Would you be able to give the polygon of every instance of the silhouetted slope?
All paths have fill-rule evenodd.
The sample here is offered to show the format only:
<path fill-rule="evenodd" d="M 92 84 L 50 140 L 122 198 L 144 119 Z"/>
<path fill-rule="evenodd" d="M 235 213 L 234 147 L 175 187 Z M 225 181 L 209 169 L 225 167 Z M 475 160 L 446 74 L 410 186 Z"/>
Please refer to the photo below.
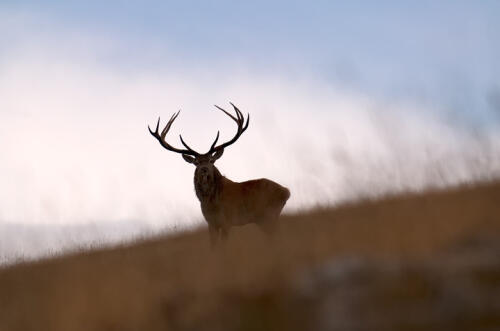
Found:
<path fill-rule="evenodd" d="M 228 242 L 214 251 L 210 251 L 206 229 L 142 242 L 129 246 L 92 252 L 10 267 L 0 272 L 0 330 L 262 330 L 489 330 L 500 328 L 500 182 L 471 187 L 462 187 L 447 191 L 390 197 L 376 201 L 366 201 L 334 208 L 323 208 L 281 217 L 281 232 L 273 239 L 267 237 L 251 226 L 232 231 Z"/>

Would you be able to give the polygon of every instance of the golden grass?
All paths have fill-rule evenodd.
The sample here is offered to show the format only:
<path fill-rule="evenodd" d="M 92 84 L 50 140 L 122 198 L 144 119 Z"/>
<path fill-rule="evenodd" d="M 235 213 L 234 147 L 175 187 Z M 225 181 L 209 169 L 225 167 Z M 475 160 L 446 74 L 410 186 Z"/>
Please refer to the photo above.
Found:
<path fill-rule="evenodd" d="M 474 283 L 473 295 L 491 298 L 480 289 L 500 291 L 500 261 L 489 268 L 473 266 L 457 267 L 452 262 L 458 260 L 485 238 L 500 239 L 500 182 L 461 188 L 446 191 L 411 194 L 355 203 L 333 208 L 321 208 L 281 217 L 280 232 L 273 238 L 267 237 L 251 225 L 232 230 L 228 242 L 214 250 L 210 249 L 206 229 L 148 240 L 130 245 L 12 266 L 0 271 L 0 330 L 51 330 L 55 331 L 98 330 L 304 330 L 313 329 L 364 330 L 387 329 L 409 330 L 458 329 L 469 326 L 475 329 L 500 325 L 500 318 L 490 312 L 495 302 L 479 309 L 476 315 L 459 314 L 461 307 L 469 307 L 468 301 L 457 307 L 447 292 L 462 287 L 446 282 L 448 275 L 465 277 Z M 429 309 L 435 306 L 445 312 L 435 316 Z M 471 274 L 463 276 L 464 270 L 471 270 Z M 348 277 L 342 276 L 345 265 Z"/>

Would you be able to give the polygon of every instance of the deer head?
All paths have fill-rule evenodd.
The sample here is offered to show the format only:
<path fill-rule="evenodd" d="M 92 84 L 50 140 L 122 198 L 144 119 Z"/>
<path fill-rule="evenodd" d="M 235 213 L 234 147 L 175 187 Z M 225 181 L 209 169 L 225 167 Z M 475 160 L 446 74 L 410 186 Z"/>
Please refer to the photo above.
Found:
<path fill-rule="evenodd" d="M 237 141 L 244 131 L 248 128 L 249 122 L 249 113 L 246 120 L 241 112 L 234 104 L 230 103 L 235 111 L 236 117 L 217 105 L 214 106 L 223 112 L 236 122 L 237 126 L 237 132 L 231 140 L 216 146 L 219 138 L 219 130 L 215 139 L 207 153 L 201 154 L 189 147 L 182 137 L 182 135 L 179 135 L 181 143 L 186 149 L 179 149 L 172 146 L 165 140 L 167 134 L 180 112 L 174 113 L 162 131 L 159 134 L 160 117 L 158 120 L 154 133 L 148 125 L 149 131 L 160 143 L 165 149 L 173 152 L 180 153 L 185 161 L 196 166 L 194 181 L 197 195 L 200 200 L 212 195 L 216 191 L 218 179 L 222 176 L 214 164 L 222 155 L 226 147 Z"/>

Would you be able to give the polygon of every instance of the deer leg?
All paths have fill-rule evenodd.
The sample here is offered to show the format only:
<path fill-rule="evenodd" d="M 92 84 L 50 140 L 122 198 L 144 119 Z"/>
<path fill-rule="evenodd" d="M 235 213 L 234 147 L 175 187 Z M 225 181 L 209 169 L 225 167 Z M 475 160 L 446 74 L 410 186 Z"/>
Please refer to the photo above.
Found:
<path fill-rule="evenodd" d="M 226 241 L 228 237 L 229 228 L 225 227 L 221 227 L 220 230 L 221 239 L 224 241 Z"/>
<path fill-rule="evenodd" d="M 266 234 L 270 236 L 274 235 L 278 230 L 278 219 L 268 218 L 263 221 L 264 222 L 258 223 L 258 224 L 261 230 Z"/>
<path fill-rule="evenodd" d="M 219 235 L 219 231 L 220 229 L 214 226 L 209 224 L 209 228 L 210 242 L 212 248 L 215 246 L 218 240 Z"/>

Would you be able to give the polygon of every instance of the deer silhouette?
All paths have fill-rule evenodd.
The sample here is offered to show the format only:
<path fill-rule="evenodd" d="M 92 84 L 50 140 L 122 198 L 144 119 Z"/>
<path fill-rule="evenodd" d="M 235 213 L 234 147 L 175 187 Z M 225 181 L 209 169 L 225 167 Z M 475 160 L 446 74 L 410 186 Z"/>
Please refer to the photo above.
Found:
<path fill-rule="evenodd" d="M 161 132 L 159 132 L 160 120 L 159 117 L 154 133 L 148 125 L 149 131 L 159 142 L 167 150 L 181 154 L 185 161 L 195 165 L 194 182 L 196 195 L 200 201 L 202 214 L 207 222 L 212 246 L 221 238 L 227 238 L 230 227 L 254 223 L 261 227 L 267 233 L 272 233 L 276 230 L 278 217 L 290 196 L 290 191 L 277 183 L 265 178 L 258 179 L 241 182 L 235 182 L 223 176 L 214 164 L 223 154 L 225 148 L 236 142 L 248 127 L 250 118 L 248 113 L 246 120 L 241 112 L 235 105 L 231 103 L 235 112 L 235 116 L 217 105 L 214 105 L 237 123 L 237 131 L 233 138 L 224 143 L 217 145 L 220 131 L 218 131 L 215 139 L 207 153 L 201 154 L 189 147 L 180 134 L 180 140 L 185 149 L 178 149 L 166 142 L 165 138 L 175 120 L 181 111 L 175 112 Z"/>

